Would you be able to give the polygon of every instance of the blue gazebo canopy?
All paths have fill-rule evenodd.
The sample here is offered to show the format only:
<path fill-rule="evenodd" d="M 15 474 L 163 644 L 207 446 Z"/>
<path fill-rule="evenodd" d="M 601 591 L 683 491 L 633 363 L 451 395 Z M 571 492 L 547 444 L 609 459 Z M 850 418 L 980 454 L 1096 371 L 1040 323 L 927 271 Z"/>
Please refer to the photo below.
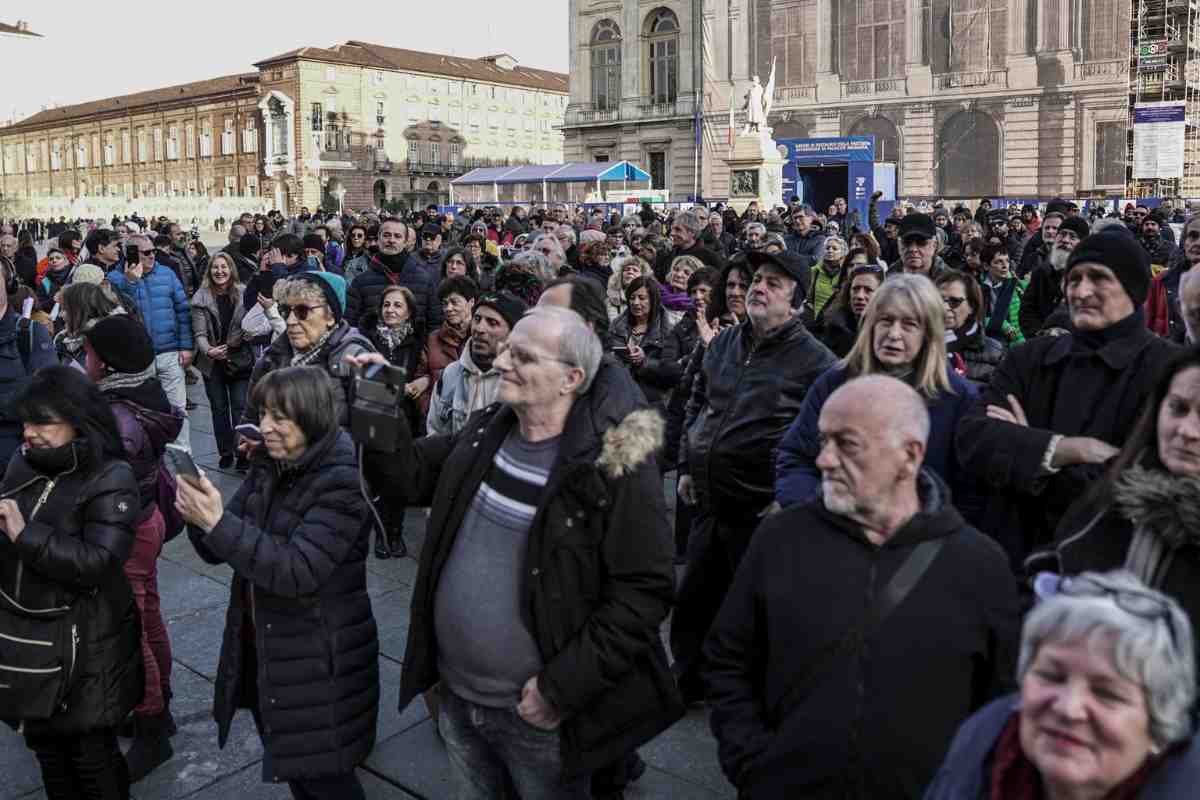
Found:
<path fill-rule="evenodd" d="M 513 167 L 488 167 L 475 169 L 452 181 L 452 186 L 493 185 L 502 185 L 547 182 L 585 182 L 650 181 L 650 175 L 635 165 L 627 161 L 613 162 L 576 162 L 554 165 L 528 165 Z"/>

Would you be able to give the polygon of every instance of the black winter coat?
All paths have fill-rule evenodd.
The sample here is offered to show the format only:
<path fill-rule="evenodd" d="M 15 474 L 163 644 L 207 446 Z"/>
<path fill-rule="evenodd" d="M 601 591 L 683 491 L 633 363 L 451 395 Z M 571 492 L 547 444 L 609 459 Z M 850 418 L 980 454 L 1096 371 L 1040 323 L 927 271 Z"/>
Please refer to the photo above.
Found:
<path fill-rule="evenodd" d="M 1032 271 L 1027 289 L 1021 299 L 1021 304 L 1018 318 L 1022 333 L 1026 340 L 1034 339 L 1046 325 L 1046 321 L 1062 302 L 1063 298 L 1062 287 L 1062 274 L 1058 272 L 1046 261 L 1042 261 Z"/>
<path fill-rule="evenodd" d="M 283 470 L 259 448 L 250 472 L 213 530 L 207 534 L 191 525 L 187 531 L 199 555 L 211 564 L 228 563 L 235 572 L 218 668 L 213 710 L 221 748 L 226 744 L 234 712 L 256 696 L 263 723 L 263 781 L 303 780 L 351 773 L 374 747 L 379 698 L 378 637 L 365 579 L 368 536 L 367 510 L 360 493 L 355 446 L 346 432 L 337 430 L 309 448 L 294 469 Z M 246 676 L 245 627 L 252 627 L 258 675 Z M 257 692 L 242 685 L 244 680 L 256 680 Z"/>
<path fill-rule="evenodd" d="M 679 375 L 667 405 L 665 442 L 662 457 L 663 470 L 674 469 L 678 460 L 680 437 L 682 432 L 687 403 L 690 398 L 695 372 L 699 367 L 704 347 L 700 338 L 694 310 L 686 313 L 671 330 L 663 353 L 663 360 L 674 363 Z M 695 358 L 695 367 L 691 367 L 699 345 L 701 355 Z"/>
<path fill-rule="evenodd" d="M 768 517 L 756 531 L 704 646 L 704 671 L 721 766 L 744 800 L 791 798 L 853 800 L 920 798 L 959 725 L 975 710 L 1012 687 L 1019 627 L 1017 588 L 1000 548 L 966 523 L 948 501 L 948 490 L 931 472 L 921 472 L 920 493 L 923 508 L 880 547 L 871 542 L 856 523 L 827 511 L 818 498 Z M 813 677 L 812 689 L 789 710 L 780 704 L 798 676 L 826 657 L 840 639 L 853 629 L 918 543 L 942 537 L 947 542 L 912 591 L 883 624 Z"/>
<path fill-rule="evenodd" d="M 947 346 L 948 352 L 960 354 L 966 367 L 966 378 L 984 385 L 989 382 L 994 371 L 1007 354 L 1007 350 L 1002 343 L 984 334 L 981 329 L 976 329 L 974 332 Z"/>
<path fill-rule="evenodd" d="M 661 308 L 656 311 L 640 345 L 646 359 L 638 367 L 625 359 L 621 359 L 649 403 L 661 410 L 665 408 L 666 395 L 677 385 L 682 372 L 667 351 L 670 331 L 665 314 Z M 611 325 L 609 332 L 609 348 L 628 346 L 631 325 L 628 308 Z"/>
<path fill-rule="evenodd" d="M 390 347 L 378 331 L 379 319 L 377 312 L 372 311 L 365 314 L 360 320 L 359 332 L 369 339 L 375 350 L 383 355 L 391 365 L 403 368 L 406 372 L 408 382 L 415 380 L 417 367 L 422 353 L 423 343 L 414 328 L 406 339 L 395 347 Z M 417 401 L 406 396 L 403 401 L 404 409 L 408 416 L 410 427 L 419 423 L 419 407 Z"/>
<path fill-rule="evenodd" d="M 1095 437 L 1117 447 L 1123 446 L 1163 366 L 1178 348 L 1147 331 L 1140 311 L 1118 324 L 1124 333 L 1096 351 L 1083 351 L 1075 342 L 1077 334 L 1037 338 L 1014 347 L 996 369 L 973 410 L 960 423 L 956 437 L 960 463 L 981 482 L 990 499 L 980 526 L 1002 543 L 1017 570 L 1032 550 L 1047 546 L 1065 510 L 1104 470 L 1100 466 L 1073 465 L 1047 476 L 1042 469 L 1043 458 L 1054 435 Z M 1028 427 L 987 417 L 987 405 L 1008 406 L 1007 395 L 1013 394 L 1026 412 Z"/>
<path fill-rule="evenodd" d="M 750 321 L 722 331 L 708 346 L 693 384 L 682 437 L 679 473 L 691 474 L 700 507 L 720 520 L 732 520 L 743 526 L 748 515 L 758 514 L 775 499 L 774 451 L 798 413 L 810 386 L 836 361 L 832 353 L 807 331 L 797 316 L 757 342 Z"/>
<path fill-rule="evenodd" d="M 416 306 L 413 324 L 422 335 L 437 328 L 442 322 L 441 304 L 438 300 L 435 279 L 430 273 L 412 260 L 408 260 L 400 272 L 389 272 L 377 254 L 370 258 L 368 270 L 354 278 L 347 290 L 345 319 L 352 326 L 357 327 L 361 316 L 369 310 L 378 309 L 384 290 L 393 285 L 403 286 L 412 292 Z"/>
<path fill-rule="evenodd" d="M 0 587 L 22 605 L 34 609 L 61 607 L 78 598 L 85 623 L 78 658 L 80 673 L 68 694 L 66 709 L 46 720 L 28 721 L 24 729 L 31 735 L 77 736 L 99 728 L 116 727 L 142 699 L 144 687 L 140 616 L 122 566 L 132 550 L 140 507 L 137 483 L 130 467 L 123 461 L 107 461 L 92 467 L 85 443 L 79 439 L 57 452 L 64 457 L 62 466 L 38 469 L 20 451 L 12 457 L 0 488 L 0 495 L 13 496 L 27 522 L 15 545 L 0 535 Z M 31 513 L 50 482 L 54 486 L 36 516 Z"/>
<path fill-rule="evenodd" d="M 848 307 L 836 306 L 834 302 L 829 302 L 825 307 L 813 330 L 814 335 L 838 358 L 844 358 L 853 347 L 859 332 L 860 321 Z"/>
<path fill-rule="evenodd" d="M 545 664 L 538 678 L 540 691 L 566 717 L 561 729 L 565 770 L 574 775 L 610 764 L 672 725 L 684 711 L 658 632 L 673 600 L 672 534 L 667 519 L 660 474 L 653 453 L 661 445 L 662 423 L 657 413 L 643 407 L 635 387 L 622 367 L 605 360 L 587 394 L 575 401 L 563 432 L 558 455 L 529 533 L 524 594 L 527 621 Z M 495 403 L 471 417 L 461 434 L 405 441 L 397 454 L 374 454 L 373 461 L 410 506 L 431 506 L 431 515 L 415 587 L 400 698 L 401 709 L 438 681 L 434 610 L 439 578 L 451 553 L 462 522 L 502 443 L 518 422 L 512 410 Z"/>

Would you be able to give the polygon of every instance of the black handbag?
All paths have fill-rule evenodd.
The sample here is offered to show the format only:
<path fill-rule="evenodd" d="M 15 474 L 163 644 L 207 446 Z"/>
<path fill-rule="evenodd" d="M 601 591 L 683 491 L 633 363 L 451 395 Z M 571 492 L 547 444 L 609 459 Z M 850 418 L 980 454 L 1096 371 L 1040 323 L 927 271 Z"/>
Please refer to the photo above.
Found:
<path fill-rule="evenodd" d="M 81 651 L 80 644 L 84 639 L 82 606 L 84 598 L 78 598 L 68 606 L 48 609 L 29 609 L 22 606 L 0 588 L 0 719 L 17 720 L 44 720 L 66 708 L 67 699 L 76 679 L 81 673 L 80 659 Z"/>
<path fill-rule="evenodd" d="M 21 575 L 25 566 L 19 562 L 12 595 L 0 587 L 0 720 L 44 720 L 65 709 L 74 682 L 82 672 L 80 663 L 82 652 L 80 645 L 85 640 L 85 599 L 96 594 L 96 589 L 75 596 L 71 602 L 56 607 L 42 608 L 27 607 L 20 602 Z M 50 480 L 27 517 L 31 522 L 53 492 L 56 481 Z"/>

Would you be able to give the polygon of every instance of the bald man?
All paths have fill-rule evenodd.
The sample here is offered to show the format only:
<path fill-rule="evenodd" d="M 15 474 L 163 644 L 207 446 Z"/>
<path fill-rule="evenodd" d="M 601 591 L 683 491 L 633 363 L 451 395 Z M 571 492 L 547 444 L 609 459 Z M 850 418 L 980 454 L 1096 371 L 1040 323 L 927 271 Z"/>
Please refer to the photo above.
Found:
<path fill-rule="evenodd" d="M 907 383 L 879 374 L 850 381 L 831 394 L 820 414 L 822 491 L 819 496 L 767 518 L 756 531 L 706 643 L 703 669 L 722 768 L 744 797 L 920 797 L 936 771 L 957 728 L 969 714 L 1012 687 L 1019 623 L 1016 583 L 1000 547 L 966 523 L 950 503 L 946 484 L 922 466 L 930 424 L 925 402 Z"/>

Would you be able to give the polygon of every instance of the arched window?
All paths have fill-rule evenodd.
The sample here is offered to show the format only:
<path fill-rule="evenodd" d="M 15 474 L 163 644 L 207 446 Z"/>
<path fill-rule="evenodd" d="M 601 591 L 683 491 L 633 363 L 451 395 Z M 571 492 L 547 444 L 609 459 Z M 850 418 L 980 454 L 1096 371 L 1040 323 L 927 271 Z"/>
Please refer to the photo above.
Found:
<path fill-rule="evenodd" d="M 649 94 L 652 103 L 674 103 L 678 94 L 678 69 L 679 25 L 676 15 L 667 8 L 659 8 L 651 13 L 647 20 L 646 29 L 649 47 Z"/>
<path fill-rule="evenodd" d="M 999 194 L 1000 133 L 997 124 L 989 115 L 978 111 L 962 111 L 945 122 L 940 135 L 938 154 L 940 194 L 946 197 L 990 197 Z"/>
<path fill-rule="evenodd" d="M 859 120 L 849 129 L 848 136 L 875 136 L 875 162 L 899 163 L 899 135 L 896 127 L 888 118 L 877 116 L 868 116 Z"/>
<path fill-rule="evenodd" d="M 608 18 L 596 23 L 591 40 L 592 88 L 592 100 L 595 110 L 616 110 L 619 106 L 621 95 L 621 32 L 616 23 Z"/>

